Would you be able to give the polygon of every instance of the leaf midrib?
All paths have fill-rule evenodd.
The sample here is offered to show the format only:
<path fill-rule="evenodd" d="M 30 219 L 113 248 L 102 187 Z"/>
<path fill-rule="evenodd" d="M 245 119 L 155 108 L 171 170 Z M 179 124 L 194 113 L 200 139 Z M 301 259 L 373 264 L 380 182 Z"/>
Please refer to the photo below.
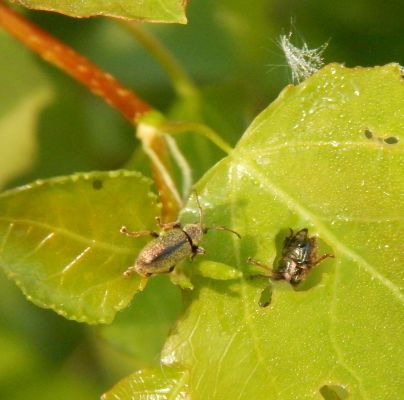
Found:
<path fill-rule="evenodd" d="M 339 240 L 321 221 L 317 216 L 312 213 L 289 194 L 281 189 L 269 180 L 268 177 L 259 172 L 251 161 L 233 155 L 233 163 L 239 167 L 239 172 L 244 169 L 244 175 L 250 179 L 252 175 L 261 182 L 263 182 L 266 189 L 272 193 L 275 193 L 281 201 L 283 201 L 300 216 L 305 219 L 312 221 L 318 231 L 327 243 L 332 244 L 335 250 L 351 259 L 363 268 L 368 273 L 376 279 L 382 284 L 404 305 L 404 295 L 398 286 L 378 272 L 374 267 L 352 249 Z"/>
<path fill-rule="evenodd" d="M 30 225 L 36 227 L 42 228 L 51 232 L 66 236 L 68 238 L 84 244 L 88 246 L 92 246 L 120 254 L 131 255 L 132 253 L 131 251 L 124 248 L 120 247 L 95 239 L 90 239 L 76 233 L 70 231 L 64 228 L 57 227 L 41 222 L 28 219 L 9 218 L 5 217 L 0 217 L 0 221 L 3 221 L 9 224 L 13 224 Z"/>

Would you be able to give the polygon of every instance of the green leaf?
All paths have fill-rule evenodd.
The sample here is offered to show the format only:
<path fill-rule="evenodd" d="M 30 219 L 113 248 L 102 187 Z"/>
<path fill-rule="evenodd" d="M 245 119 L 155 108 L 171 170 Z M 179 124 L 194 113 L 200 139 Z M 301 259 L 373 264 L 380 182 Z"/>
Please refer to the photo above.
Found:
<path fill-rule="evenodd" d="M 22 5 L 29 8 L 57 12 L 73 17 L 87 17 L 99 15 L 117 17 L 125 19 L 146 21 L 149 22 L 180 23 L 185 24 L 187 20 L 184 12 L 186 4 L 184 0 L 152 0 L 140 1 L 116 0 L 112 1 L 104 0 L 92 0 L 83 2 L 75 0 L 16 0 Z"/>
<path fill-rule="evenodd" d="M 0 194 L 0 266 L 17 284 L 29 299 L 39 306 L 52 309 L 67 318 L 90 323 L 104 323 L 111 322 L 116 312 L 127 306 L 139 286 L 140 277 L 136 275 L 126 279 L 122 274 L 134 261 L 137 253 L 146 242 L 146 238 L 131 239 L 124 236 L 118 231 L 123 224 L 134 230 L 143 230 L 153 228 L 154 218 L 158 213 L 155 196 L 150 192 L 150 181 L 136 172 L 116 171 L 87 173 L 40 181 Z"/>
<path fill-rule="evenodd" d="M 399 206 L 402 183 L 404 113 L 404 84 L 397 64 L 382 67 L 349 69 L 338 65 L 329 65 L 297 87 L 288 86 L 278 99 L 257 117 L 232 154 L 207 173 L 197 187 L 208 225 L 223 225 L 240 232 L 242 241 L 224 232 L 208 232 L 202 244 L 206 251 L 203 259 L 227 264 L 246 273 L 245 280 L 223 281 L 194 277 L 194 290 L 188 295 L 188 308 L 166 345 L 162 360 L 164 364 L 185 365 L 190 369 L 189 394 L 194 399 L 324 399 L 348 397 L 354 399 L 396 399 L 402 391 L 402 328 L 404 321 L 402 288 L 404 273 L 399 258 L 403 235 L 403 214 Z M 247 277 L 249 255 L 271 266 L 279 255 L 289 227 L 295 229 L 308 228 L 310 234 L 319 236 L 319 255 L 330 251 L 336 256 L 315 267 L 304 284 L 295 288 L 283 281 L 271 282 L 271 301 L 269 307 L 259 307 L 261 294 L 268 284 L 268 279 Z M 395 137 L 399 143 L 388 144 L 388 137 Z"/>
<path fill-rule="evenodd" d="M 163 366 L 159 368 L 141 370 L 127 377 L 115 385 L 111 390 L 104 394 L 100 399 L 105 400 L 145 399 L 156 399 L 167 400 L 171 399 L 180 400 L 184 400 L 189 399 L 188 392 L 188 374 L 185 370 L 170 368 Z M 136 393 L 136 397 L 132 396 Z"/>
<path fill-rule="evenodd" d="M 194 271 L 204 277 L 207 277 L 212 279 L 225 280 L 239 279 L 242 275 L 239 269 L 233 268 L 226 264 L 221 263 L 212 261 L 201 261 L 194 267 Z"/>
<path fill-rule="evenodd" d="M 101 336 L 114 346 L 117 349 L 133 355 L 140 365 L 153 365 L 158 364 L 160 353 L 170 329 L 179 315 L 181 308 L 181 298 L 179 288 L 171 283 L 167 276 L 161 276 L 151 279 L 144 291 L 138 294 L 129 307 L 118 315 L 112 324 L 99 328 Z"/>

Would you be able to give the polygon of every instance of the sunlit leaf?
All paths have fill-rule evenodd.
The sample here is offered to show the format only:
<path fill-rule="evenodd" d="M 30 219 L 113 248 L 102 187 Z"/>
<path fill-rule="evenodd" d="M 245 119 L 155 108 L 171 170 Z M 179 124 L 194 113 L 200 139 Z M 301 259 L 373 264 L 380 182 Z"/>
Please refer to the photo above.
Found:
<path fill-rule="evenodd" d="M 118 383 L 109 391 L 102 396 L 103 400 L 151 399 L 166 400 L 185 400 L 189 399 L 188 392 L 188 373 L 182 370 L 164 367 L 159 368 L 142 370 L 127 377 Z"/>
<path fill-rule="evenodd" d="M 383 67 L 349 69 L 336 65 L 330 65 L 298 86 L 286 88 L 275 102 L 257 117 L 232 154 L 207 173 L 198 186 L 208 225 L 221 224 L 236 230 L 242 235 L 242 240 L 221 232 L 209 232 L 203 242 L 205 250 L 204 261 L 211 260 L 249 271 L 246 260 L 249 255 L 271 265 L 282 249 L 282 242 L 290 229 L 308 228 L 310 233 L 319 236 L 319 256 L 328 250 L 336 256 L 314 268 L 306 282 L 295 289 L 283 281 L 271 282 L 270 306 L 262 307 L 258 304 L 263 290 L 269 281 L 261 277 L 224 281 L 193 277 L 195 289 L 188 297 L 188 308 L 165 347 L 163 363 L 185 365 L 190 368 L 189 393 L 193 399 L 328 399 L 333 397 L 359 399 L 396 399 L 402 389 L 401 363 L 404 358 L 401 333 L 404 320 L 402 287 L 404 271 L 399 260 L 402 253 L 403 217 L 399 204 L 404 185 L 402 180 L 404 115 L 404 84 L 396 64 Z M 396 143 L 389 144 L 388 137 L 396 137 Z"/>
<path fill-rule="evenodd" d="M 187 22 L 184 12 L 186 1 L 182 0 L 151 0 L 139 1 L 117 0 L 112 1 L 104 0 L 89 0 L 85 1 L 69 0 L 16 0 L 21 4 L 29 8 L 58 12 L 73 17 L 87 17 L 99 15 L 118 17 L 133 20 L 140 20 L 150 22 L 183 23 Z"/>
<path fill-rule="evenodd" d="M 140 277 L 136 275 L 126 279 L 122 274 L 134 261 L 136 255 L 147 239 L 143 238 L 133 239 L 125 237 L 118 230 L 124 224 L 133 230 L 143 230 L 153 228 L 154 218 L 158 213 L 155 196 L 150 192 L 150 181 L 135 172 L 116 171 L 81 174 L 41 181 L 0 194 L 0 266 L 20 287 L 29 299 L 39 306 L 53 309 L 67 318 L 90 323 L 110 322 L 118 310 L 126 307 L 138 289 Z"/>

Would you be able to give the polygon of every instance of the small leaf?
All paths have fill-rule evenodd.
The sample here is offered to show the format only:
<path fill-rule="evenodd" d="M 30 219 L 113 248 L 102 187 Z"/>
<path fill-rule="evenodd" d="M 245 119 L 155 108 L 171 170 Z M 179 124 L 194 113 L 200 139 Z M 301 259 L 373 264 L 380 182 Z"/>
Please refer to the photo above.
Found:
<path fill-rule="evenodd" d="M 180 265 L 174 269 L 174 270 L 170 275 L 170 281 L 175 285 L 184 290 L 192 290 L 195 288 L 194 287 L 190 278 L 182 269 Z"/>
<path fill-rule="evenodd" d="M 402 342 L 404 270 L 401 261 L 403 234 L 403 214 L 400 199 L 403 189 L 404 84 L 397 64 L 382 67 L 349 69 L 338 65 L 329 65 L 299 85 L 287 87 L 275 101 L 257 117 L 230 156 L 220 162 L 202 178 L 197 187 L 207 225 L 224 225 L 241 233 L 242 240 L 220 232 L 208 232 L 201 245 L 205 248 L 204 262 L 219 262 L 251 272 L 246 260 L 250 256 L 271 266 L 280 254 L 288 229 L 308 228 L 310 234 L 319 237 L 318 255 L 331 251 L 336 258 L 326 260 L 311 271 L 306 282 L 296 288 L 283 281 L 270 282 L 261 277 L 222 281 L 193 276 L 194 291 L 189 292 L 187 309 L 165 346 L 162 360 L 166 363 L 186 365 L 190 372 L 189 391 L 193 400 L 234 399 L 274 400 L 317 399 L 334 396 L 356 399 L 396 399 L 402 391 L 402 361 L 404 357 Z M 368 139 L 367 130 L 375 137 L 396 137 L 398 142 L 392 144 Z M 270 283 L 271 290 L 263 305 L 262 292 Z M 193 216 L 197 211 L 193 200 Z"/>
<path fill-rule="evenodd" d="M 150 181 L 135 172 L 117 171 L 86 173 L 40 181 L 0 194 L 0 266 L 17 284 L 31 301 L 44 308 L 51 308 L 67 318 L 90 323 L 104 323 L 112 321 L 117 311 L 127 306 L 138 288 L 140 279 L 136 274 L 127 279 L 122 274 L 134 261 L 137 253 L 146 242 L 145 238 L 130 239 L 119 233 L 121 225 L 126 225 L 132 230 L 143 230 L 152 228 L 157 214 L 156 198 L 150 191 Z"/>
<path fill-rule="evenodd" d="M 84 1 L 72 0 L 18 0 L 16 1 L 27 8 L 58 12 L 73 17 L 87 17 L 99 15 L 117 17 L 132 20 L 138 20 L 150 22 L 181 23 L 183 24 L 187 22 L 184 12 L 186 1 L 182 0 L 147 0 L 141 1 L 119 0 L 110 1 L 106 0 L 88 0 Z"/>
<path fill-rule="evenodd" d="M 141 399 L 176 400 L 187 400 L 190 398 L 188 392 L 188 373 L 182 370 L 163 366 L 161 368 L 141 370 L 125 378 L 116 385 L 101 397 L 102 400 L 118 400 Z"/>
<path fill-rule="evenodd" d="M 222 280 L 228 280 L 237 279 L 241 278 L 242 274 L 239 270 L 230 266 L 226 264 L 212 261 L 199 261 L 195 266 L 194 272 L 202 276 L 213 279 Z"/>

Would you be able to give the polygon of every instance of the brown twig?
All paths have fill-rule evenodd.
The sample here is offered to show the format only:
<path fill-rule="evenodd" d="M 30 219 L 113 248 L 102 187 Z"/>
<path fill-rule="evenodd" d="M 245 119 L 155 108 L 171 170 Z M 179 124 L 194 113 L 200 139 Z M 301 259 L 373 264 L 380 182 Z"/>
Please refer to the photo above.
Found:
<path fill-rule="evenodd" d="M 121 84 L 111 75 L 105 72 L 87 59 L 22 16 L 0 1 L 0 25 L 8 32 L 22 42 L 48 62 L 58 67 L 72 77 L 86 86 L 91 92 L 100 97 L 117 110 L 132 123 L 153 108 L 135 95 L 132 91 Z"/>

